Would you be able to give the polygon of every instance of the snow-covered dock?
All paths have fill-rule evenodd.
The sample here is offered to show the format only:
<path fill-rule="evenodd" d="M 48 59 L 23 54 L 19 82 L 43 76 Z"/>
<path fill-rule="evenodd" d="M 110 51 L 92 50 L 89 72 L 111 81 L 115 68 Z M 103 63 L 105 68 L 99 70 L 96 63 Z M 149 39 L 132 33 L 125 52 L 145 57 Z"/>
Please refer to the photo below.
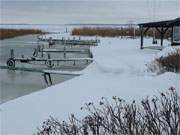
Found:
<path fill-rule="evenodd" d="M 50 42 L 50 41 L 55 43 L 55 44 L 70 45 L 74 45 L 72 46 L 76 45 L 80 46 L 78 45 L 89 46 L 97 46 L 99 42 L 99 40 L 97 39 L 83 39 L 80 37 L 78 37 L 78 38 L 74 36 L 74 37 L 69 36 L 69 37 L 64 36 L 66 37 L 56 38 L 48 37 L 50 38 L 44 37 L 43 36 L 38 38 L 40 42 L 41 41 Z"/>

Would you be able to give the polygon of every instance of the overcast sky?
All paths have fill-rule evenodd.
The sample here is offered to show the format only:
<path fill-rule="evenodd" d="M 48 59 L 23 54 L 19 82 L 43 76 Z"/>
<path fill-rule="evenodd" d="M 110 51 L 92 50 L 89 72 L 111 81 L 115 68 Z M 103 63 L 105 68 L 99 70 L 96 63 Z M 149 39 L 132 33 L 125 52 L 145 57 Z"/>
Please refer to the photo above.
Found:
<path fill-rule="evenodd" d="M 92 23 L 97 24 L 117 24 L 133 22 L 135 23 L 159 20 L 171 19 L 175 18 L 180 17 L 180 0 L 0 0 L 1 8 L 0 7 L 1 12 L 0 23 L 8 23 L 13 24 L 11 23 L 32 24 L 73 24 L 75 23 L 88 24 Z"/>

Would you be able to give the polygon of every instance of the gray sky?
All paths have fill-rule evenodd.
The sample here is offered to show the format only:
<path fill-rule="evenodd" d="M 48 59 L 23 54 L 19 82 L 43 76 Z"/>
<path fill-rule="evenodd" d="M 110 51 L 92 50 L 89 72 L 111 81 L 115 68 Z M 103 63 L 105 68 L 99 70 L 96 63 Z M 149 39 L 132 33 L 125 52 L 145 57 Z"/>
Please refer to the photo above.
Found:
<path fill-rule="evenodd" d="M 143 22 L 158 20 L 162 20 L 171 19 L 178 17 L 180 17 L 180 0 L 0 0 L 1 19 L 0 22 L 3 23 L 8 23 L 13 24 L 11 23 L 32 24 L 65 24 L 80 23 L 87 24 L 91 23 L 100 24 L 116 24 L 132 22 L 136 23 Z"/>

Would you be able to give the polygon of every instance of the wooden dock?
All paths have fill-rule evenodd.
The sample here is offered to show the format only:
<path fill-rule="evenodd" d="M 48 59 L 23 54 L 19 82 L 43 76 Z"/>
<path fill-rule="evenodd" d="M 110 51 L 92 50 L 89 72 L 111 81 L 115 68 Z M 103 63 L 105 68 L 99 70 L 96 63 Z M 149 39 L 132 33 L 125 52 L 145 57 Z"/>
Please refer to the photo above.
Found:
<path fill-rule="evenodd" d="M 60 59 L 42 58 L 30 57 L 32 58 L 9 58 L 8 62 L 7 60 L 7 66 L 9 67 L 13 67 L 14 69 L 16 62 L 26 63 L 35 62 L 44 62 L 44 64 L 48 66 L 50 68 L 52 68 L 55 64 L 55 62 L 58 66 L 59 64 L 59 62 L 63 62 L 72 61 L 74 66 L 75 64 L 76 66 L 76 62 L 79 61 L 85 61 L 88 65 L 88 63 L 93 61 L 93 59 L 91 58 L 74 58 Z"/>
<path fill-rule="evenodd" d="M 58 39 L 50 39 L 52 40 L 45 38 L 39 38 L 38 37 L 39 41 L 49 42 L 50 43 L 51 42 L 55 44 L 70 45 L 77 45 L 92 46 L 97 46 L 100 41 L 98 40 L 88 40 L 74 39 L 76 38 L 70 39 L 64 39 L 66 38 Z"/>
<path fill-rule="evenodd" d="M 70 50 L 66 49 L 62 48 L 63 49 L 49 48 L 44 48 L 38 51 L 40 52 L 53 53 L 75 53 L 84 54 L 88 54 L 89 53 L 89 49 L 88 49 L 84 50 L 86 49 L 82 50 L 80 50 L 70 49 L 72 50 L 68 49 Z"/>
<path fill-rule="evenodd" d="M 7 66 L 0 66 L 0 69 L 4 69 L 16 71 L 22 71 L 31 72 L 42 73 L 46 84 L 48 85 L 46 86 L 51 86 L 53 84 L 51 74 L 66 75 L 76 76 L 80 76 L 81 75 L 80 71 L 79 73 L 77 72 L 65 71 L 53 70 L 43 69 L 37 68 L 33 68 L 17 67 L 11 68 Z"/>

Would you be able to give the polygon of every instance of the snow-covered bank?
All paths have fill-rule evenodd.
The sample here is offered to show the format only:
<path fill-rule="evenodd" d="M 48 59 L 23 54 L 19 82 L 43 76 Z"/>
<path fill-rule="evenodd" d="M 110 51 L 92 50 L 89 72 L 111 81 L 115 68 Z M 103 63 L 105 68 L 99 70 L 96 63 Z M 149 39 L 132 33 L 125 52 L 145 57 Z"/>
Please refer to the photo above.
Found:
<path fill-rule="evenodd" d="M 94 58 L 94 62 L 84 70 L 82 71 L 83 75 L 67 81 L 63 83 L 53 86 L 41 91 L 17 99 L 1 105 L 0 108 L 1 112 L 1 116 L 0 121 L 1 121 L 0 130 L 2 135 L 7 135 L 11 134 L 24 135 L 35 133 L 38 126 L 51 115 L 58 118 L 62 120 L 67 119 L 69 113 L 73 113 L 78 116 L 83 115 L 79 108 L 85 103 L 89 101 L 95 102 L 103 96 L 110 98 L 115 95 L 129 101 L 133 99 L 140 100 L 145 96 L 149 96 L 156 95 L 160 91 L 167 90 L 170 86 L 174 86 L 180 94 L 180 86 L 179 82 L 180 78 L 180 74 L 177 74 L 168 72 L 157 76 L 148 72 L 147 73 L 147 69 L 146 64 L 150 62 L 159 55 L 159 50 L 150 50 L 146 49 L 142 50 L 139 49 L 139 39 L 130 39 L 108 38 L 101 38 L 101 44 L 97 47 L 93 47 L 92 50 Z M 149 44 L 153 41 L 151 39 L 147 39 L 145 44 Z"/>

